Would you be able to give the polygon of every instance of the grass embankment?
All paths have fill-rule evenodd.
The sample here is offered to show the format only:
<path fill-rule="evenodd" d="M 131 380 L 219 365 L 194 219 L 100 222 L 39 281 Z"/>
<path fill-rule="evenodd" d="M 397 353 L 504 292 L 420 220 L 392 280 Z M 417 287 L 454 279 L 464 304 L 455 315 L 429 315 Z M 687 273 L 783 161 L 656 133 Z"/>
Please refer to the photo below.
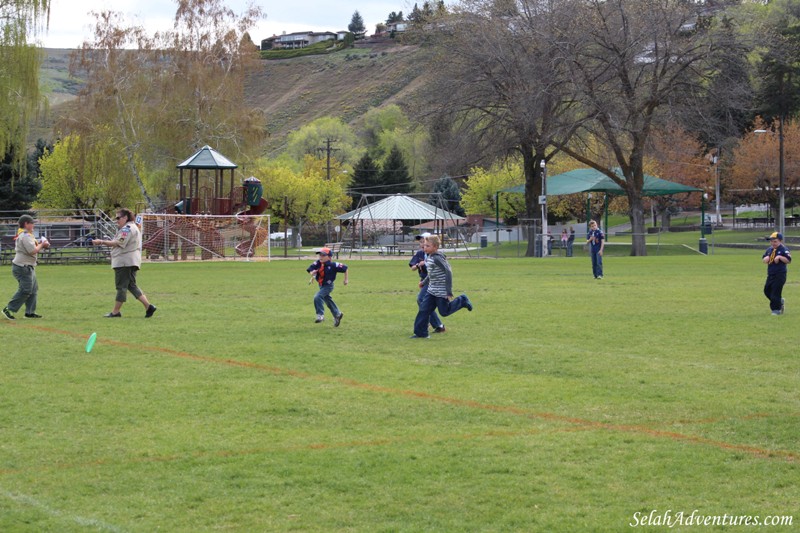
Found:
<path fill-rule="evenodd" d="M 605 280 L 593 280 L 587 258 L 453 260 L 456 291 L 467 290 L 476 308 L 444 319 L 449 331 L 425 341 L 411 340 L 417 280 L 405 261 L 350 261 L 350 286 L 339 283 L 333 295 L 346 316 L 340 328 L 315 323 L 304 260 L 261 263 L 145 264 L 138 281 L 160 310 L 148 321 L 136 301 L 125 304 L 123 319 L 101 319 L 113 302 L 113 274 L 107 266 L 41 266 L 39 272 L 41 321 L 0 322 L 2 377 L 0 381 L 0 531 L 212 531 L 619 531 L 629 528 L 635 513 L 699 511 L 703 515 L 791 515 L 800 502 L 797 380 L 800 364 L 790 332 L 797 331 L 800 284 L 792 271 L 785 291 L 789 312 L 773 318 L 761 291 L 765 268 L 751 252 L 735 256 L 607 257 Z M 16 286 L 7 266 L 0 269 L 0 294 L 9 297 Z M 99 339 L 91 355 L 82 350 L 87 336 L 96 330 Z"/>

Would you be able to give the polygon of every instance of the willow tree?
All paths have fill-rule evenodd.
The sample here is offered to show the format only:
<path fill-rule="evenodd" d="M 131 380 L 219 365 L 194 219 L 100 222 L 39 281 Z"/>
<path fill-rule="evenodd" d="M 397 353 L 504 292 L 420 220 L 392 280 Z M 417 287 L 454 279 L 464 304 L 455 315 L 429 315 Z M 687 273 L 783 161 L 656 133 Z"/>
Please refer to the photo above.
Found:
<path fill-rule="evenodd" d="M 48 21 L 50 4 L 50 0 L 0 0 L 0 153 L 7 154 L 13 146 L 16 160 L 14 164 L 20 168 L 24 168 L 22 164 L 25 160 L 26 151 L 20 148 L 25 145 L 29 124 L 41 101 L 39 89 L 38 74 L 41 58 L 40 50 L 34 45 L 28 44 Z"/>
<path fill-rule="evenodd" d="M 65 132 L 77 132 L 86 140 L 111 136 L 113 143 L 103 145 L 125 154 L 130 175 L 135 179 L 148 208 L 155 208 L 147 177 L 161 175 L 204 145 L 210 145 L 233 160 L 250 159 L 256 154 L 265 133 L 264 120 L 260 111 L 247 105 L 244 89 L 248 69 L 255 64 L 257 53 L 244 37 L 262 15 L 261 9 L 250 4 L 242 14 L 236 14 L 219 0 L 177 0 L 173 29 L 150 36 L 140 27 L 127 25 L 120 14 L 111 12 L 97 13 L 93 41 L 85 43 L 73 57 L 70 68 L 72 74 L 86 81 L 78 97 L 82 115 L 65 119 L 59 126 Z M 157 194 L 166 198 L 170 191 L 163 187 Z M 95 144 L 88 142 L 85 147 L 90 148 Z"/>

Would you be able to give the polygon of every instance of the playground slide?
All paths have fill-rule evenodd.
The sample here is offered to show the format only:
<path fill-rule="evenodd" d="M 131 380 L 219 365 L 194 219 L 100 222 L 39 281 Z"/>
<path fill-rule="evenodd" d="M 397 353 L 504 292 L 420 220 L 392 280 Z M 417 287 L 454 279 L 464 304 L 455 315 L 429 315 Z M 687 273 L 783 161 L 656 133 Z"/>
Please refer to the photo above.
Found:
<path fill-rule="evenodd" d="M 248 209 L 240 214 L 248 216 L 251 215 L 257 215 L 261 214 L 268 208 L 268 203 L 265 198 L 261 198 L 258 205 L 252 206 L 248 206 Z"/>

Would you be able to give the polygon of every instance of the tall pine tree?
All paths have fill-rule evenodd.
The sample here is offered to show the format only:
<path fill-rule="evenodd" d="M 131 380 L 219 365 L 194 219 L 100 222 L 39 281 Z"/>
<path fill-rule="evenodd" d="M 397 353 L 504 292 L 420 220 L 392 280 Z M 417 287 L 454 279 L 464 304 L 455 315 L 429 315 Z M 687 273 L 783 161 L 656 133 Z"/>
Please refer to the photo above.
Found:
<path fill-rule="evenodd" d="M 380 181 L 382 186 L 379 191 L 384 194 L 406 193 L 412 191 L 413 187 L 407 164 L 399 148 L 394 146 L 387 157 L 380 175 Z"/>
<path fill-rule="evenodd" d="M 353 210 L 357 207 L 363 194 L 378 194 L 376 186 L 380 185 L 381 175 L 380 169 L 375 161 L 367 153 L 356 163 L 353 173 L 353 180 L 350 187 L 353 201 Z"/>

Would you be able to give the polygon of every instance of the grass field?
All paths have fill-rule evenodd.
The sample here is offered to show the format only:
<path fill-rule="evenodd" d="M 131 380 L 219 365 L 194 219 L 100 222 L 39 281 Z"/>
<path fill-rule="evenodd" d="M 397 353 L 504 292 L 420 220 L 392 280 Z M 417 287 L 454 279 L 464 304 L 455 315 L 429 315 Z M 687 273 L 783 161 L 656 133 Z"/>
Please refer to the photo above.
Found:
<path fill-rule="evenodd" d="M 607 257 L 604 280 L 593 280 L 588 258 L 452 260 L 456 291 L 467 291 L 476 308 L 443 319 L 449 331 L 426 340 L 409 340 L 416 308 L 416 278 L 405 261 L 350 261 L 350 285 L 338 284 L 333 295 L 345 315 L 341 327 L 315 323 L 305 259 L 262 263 L 145 264 L 138 281 L 160 310 L 146 321 L 139 303 L 128 301 L 121 320 L 103 319 L 113 300 L 113 274 L 107 266 L 41 266 L 39 308 L 44 320 L 0 321 L 0 531 L 622 531 L 650 512 L 710 516 L 793 516 L 793 524 L 753 530 L 788 531 L 798 528 L 800 500 L 800 363 L 797 332 L 800 325 L 800 277 L 790 266 L 786 315 L 773 317 L 761 292 L 765 273 L 758 250 L 709 256 Z M 0 296 L 7 301 L 16 287 L 8 266 L 0 268 Z M 738 530 L 742 528 L 683 526 L 671 530 Z M 99 339 L 90 355 L 82 347 L 92 331 Z"/>

